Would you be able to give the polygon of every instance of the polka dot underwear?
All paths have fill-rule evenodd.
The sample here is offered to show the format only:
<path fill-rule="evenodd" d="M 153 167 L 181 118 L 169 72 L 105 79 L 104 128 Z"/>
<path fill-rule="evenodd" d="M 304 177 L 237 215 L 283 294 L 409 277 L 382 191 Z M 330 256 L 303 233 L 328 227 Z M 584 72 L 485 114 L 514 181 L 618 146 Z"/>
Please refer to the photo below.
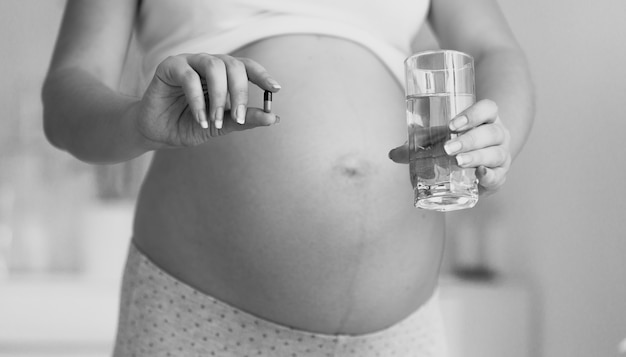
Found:
<path fill-rule="evenodd" d="M 334 335 L 313 333 L 291 328 L 257 317 L 196 290 L 163 271 L 131 244 L 123 278 L 119 322 L 113 357 L 169 356 L 272 357 L 391 357 L 442 357 L 446 355 L 441 319 L 436 295 L 413 314 L 391 327 L 377 332 L 360 335 Z"/>

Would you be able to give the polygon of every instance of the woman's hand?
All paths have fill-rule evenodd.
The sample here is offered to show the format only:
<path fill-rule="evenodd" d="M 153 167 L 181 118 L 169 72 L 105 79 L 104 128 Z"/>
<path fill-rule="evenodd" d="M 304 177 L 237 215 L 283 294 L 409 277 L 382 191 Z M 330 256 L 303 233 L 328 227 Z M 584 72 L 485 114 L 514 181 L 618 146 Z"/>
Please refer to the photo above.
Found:
<path fill-rule="evenodd" d="M 447 141 L 444 146 L 445 152 L 451 156 L 455 156 L 459 166 L 466 168 L 476 168 L 476 175 L 479 181 L 479 187 L 481 195 L 488 195 L 498 190 L 504 183 L 512 160 L 509 147 L 510 143 L 510 134 L 499 117 L 497 104 L 489 100 L 481 100 L 468 108 L 452 120 L 449 125 L 450 130 L 459 134 L 456 138 Z M 389 153 L 389 157 L 395 162 L 402 163 L 408 163 L 408 144 L 394 149 Z"/>
<path fill-rule="evenodd" d="M 279 117 L 271 113 L 265 113 L 261 108 L 248 108 L 248 80 L 262 88 L 276 93 L 281 87 L 261 65 L 252 60 L 244 58 L 236 58 L 226 55 L 192 54 L 182 54 L 169 57 L 159 64 L 154 76 L 143 97 L 139 107 L 136 125 L 138 131 L 154 149 L 165 147 L 182 147 L 199 145 L 214 137 L 234 131 L 239 131 L 273 124 L 279 121 Z"/>

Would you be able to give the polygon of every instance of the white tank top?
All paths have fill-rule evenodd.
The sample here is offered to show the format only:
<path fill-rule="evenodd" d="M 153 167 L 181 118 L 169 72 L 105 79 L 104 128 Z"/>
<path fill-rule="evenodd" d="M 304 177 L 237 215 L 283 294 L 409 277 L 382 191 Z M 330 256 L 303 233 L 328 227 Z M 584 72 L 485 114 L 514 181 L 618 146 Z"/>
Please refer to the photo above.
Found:
<path fill-rule="evenodd" d="M 144 54 L 141 73 L 144 86 L 152 76 L 157 65 L 169 55 L 200 52 L 211 53 L 229 53 L 252 42 L 275 35 L 308 33 L 341 37 L 364 45 L 380 58 L 401 83 L 403 83 L 403 61 L 410 53 L 410 44 L 425 20 L 429 6 L 430 0 L 391 0 L 381 1 L 359 0 L 148 0 L 142 0 L 137 29 L 137 40 Z"/>

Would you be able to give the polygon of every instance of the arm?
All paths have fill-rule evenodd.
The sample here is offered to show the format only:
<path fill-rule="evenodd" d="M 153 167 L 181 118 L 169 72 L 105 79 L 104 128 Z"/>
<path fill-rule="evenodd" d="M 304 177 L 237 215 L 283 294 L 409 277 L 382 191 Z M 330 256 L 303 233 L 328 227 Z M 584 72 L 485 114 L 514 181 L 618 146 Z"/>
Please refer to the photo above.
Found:
<path fill-rule="evenodd" d="M 124 97 L 116 92 L 131 33 L 137 5 L 135 1 L 122 0 L 92 1 L 68 0 L 64 16 L 48 74 L 43 87 L 42 96 L 44 107 L 44 129 L 49 141 L 59 148 L 66 150 L 82 160 L 93 162 L 120 162 L 137 156 L 149 150 L 148 144 L 133 128 L 138 98 Z"/>
<path fill-rule="evenodd" d="M 534 115 L 534 96 L 528 66 L 523 52 L 517 43 L 495 0 L 433 0 L 429 20 L 442 48 L 455 49 L 472 55 L 475 59 L 477 100 L 488 99 L 497 104 L 497 112 L 510 133 L 510 153 L 513 159 L 520 152 L 530 132 Z"/>
<path fill-rule="evenodd" d="M 168 147 L 183 147 L 201 144 L 215 136 L 277 123 L 277 116 L 257 108 L 247 108 L 248 80 L 267 90 L 275 92 L 281 88 L 260 65 L 252 60 L 224 55 L 186 54 L 171 56 L 159 64 L 152 80 L 142 98 L 132 98 L 120 94 L 117 89 L 137 9 L 137 1 L 121 0 L 94 1 L 68 0 L 67 6 L 48 75 L 45 81 L 42 94 L 44 105 L 44 129 L 50 142 L 84 161 L 99 163 L 119 162 L 134 158 L 148 151 Z M 234 110 L 226 110 L 227 96 Z M 231 120 L 223 120 L 227 114 Z"/>

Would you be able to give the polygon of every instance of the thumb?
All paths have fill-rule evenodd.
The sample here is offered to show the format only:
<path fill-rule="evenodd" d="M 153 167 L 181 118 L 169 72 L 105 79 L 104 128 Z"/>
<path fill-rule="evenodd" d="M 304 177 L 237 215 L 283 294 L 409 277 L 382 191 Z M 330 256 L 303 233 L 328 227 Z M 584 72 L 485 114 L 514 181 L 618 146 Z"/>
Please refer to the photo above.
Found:
<path fill-rule="evenodd" d="M 240 124 L 231 120 L 224 120 L 222 129 L 215 129 L 214 125 L 211 125 L 211 136 L 218 136 L 225 135 L 232 132 L 247 130 L 263 126 L 270 126 L 280 122 L 280 117 L 273 113 L 267 113 L 258 108 L 248 108 L 246 115 L 245 124 Z M 227 110 L 224 115 L 224 117 L 230 114 Z"/>
<path fill-rule="evenodd" d="M 397 163 L 403 164 L 407 164 L 409 161 L 409 153 L 408 142 L 405 142 L 404 144 L 391 150 L 388 155 L 391 160 Z"/>
<path fill-rule="evenodd" d="M 425 148 L 419 147 L 415 148 L 410 156 L 410 149 L 409 145 L 406 141 L 402 146 L 397 147 L 391 150 L 388 155 L 391 160 L 397 163 L 404 164 L 409 163 L 410 159 L 416 160 L 421 159 L 449 158 L 448 154 L 444 151 L 443 142 L 440 142 L 435 145 Z"/>

